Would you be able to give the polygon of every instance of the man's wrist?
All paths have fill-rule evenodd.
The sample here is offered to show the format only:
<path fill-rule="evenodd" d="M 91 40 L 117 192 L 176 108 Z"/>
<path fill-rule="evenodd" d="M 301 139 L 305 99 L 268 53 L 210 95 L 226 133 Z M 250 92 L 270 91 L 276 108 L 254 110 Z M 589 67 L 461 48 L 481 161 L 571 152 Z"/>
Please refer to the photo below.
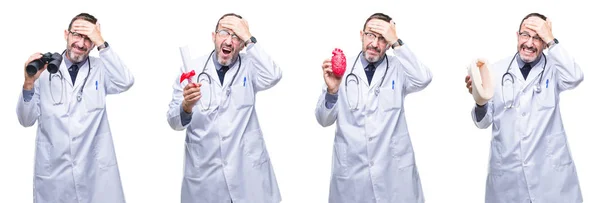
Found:
<path fill-rule="evenodd" d="M 103 40 L 102 40 L 101 44 L 97 46 L 98 51 L 99 51 L 108 47 L 109 46 L 107 42 Z"/>
<path fill-rule="evenodd" d="M 32 81 L 26 80 L 23 85 L 23 89 L 26 90 L 32 90 L 34 86 L 34 82 Z"/>

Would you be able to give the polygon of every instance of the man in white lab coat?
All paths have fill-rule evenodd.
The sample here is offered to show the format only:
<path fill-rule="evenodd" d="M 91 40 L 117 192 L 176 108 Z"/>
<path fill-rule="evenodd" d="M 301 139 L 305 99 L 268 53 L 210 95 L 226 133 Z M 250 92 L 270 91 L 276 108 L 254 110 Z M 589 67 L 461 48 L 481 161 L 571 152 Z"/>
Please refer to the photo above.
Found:
<path fill-rule="evenodd" d="M 337 123 L 333 151 L 333 162 L 329 196 L 329 202 L 336 203 L 413 203 L 424 202 L 419 175 L 414 159 L 414 155 L 403 108 L 403 102 L 406 95 L 423 90 L 432 81 L 432 75 L 429 69 L 419 61 L 413 53 L 397 36 L 394 22 L 386 14 L 376 13 L 367 19 L 360 35 L 362 42 L 362 53 L 348 61 L 348 67 L 342 77 L 334 76 L 330 57 L 322 63 L 325 85 L 316 107 L 316 118 L 319 124 L 325 127 Z M 389 48 L 393 49 L 394 56 L 385 53 Z M 354 62 L 351 69 L 349 65 Z"/>
<path fill-rule="evenodd" d="M 82 13 L 74 17 L 64 33 L 64 37 L 67 43 L 67 50 L 57 58 L 63 60 L 56 72 L 51 74 L 48 65 L 41 65 L 37 72 L 26 73 L 22 93 L 19 97 L 17 108 L 17 115 L 21 125 L 28 127 L 38 123 L 36 142 L 34 186 L 34 203 L 55 202 L 68 203 L 75 202 L 88 203 L 125 202 L 110 129 L 105 108 L 105 97 L 109 94 L 117 94 L 128 90 L 134 84 L 134 78 L 114 50 L 102 37 L 99 24 L 93 15 Z M 25 67 L 43 56 L 36 52 L 25 62 Z M 99 51 L 99 58 L 88 55 L 96 46 Z"/>
<path fill-rule="evenodd" d="M 472 111 L 472 117 L 477 127 L 484 129 L 493 124 L 489 168 L 487 180 L 486 203 L 512 203 L 533 202 L 550 203 L 583 202 L 575 166 L 572 160 L 559 108 L 559 93 L 577 87 L 583 80 L 583 74 L 579 66 L 553 35 L 550 21 L 543 14 L 531 13 L 524 18 L 516 35 L 518 40 L 517 53 L 494 64 L 491 71 L 495 83 L 494 97 L 486 103 L 476 104 Z M 467 88 L 472 92 L 471 79 L 468 75 L 465 79 Z M 547 54 L 542 53 L 547 48 Z"/>
<path fill-rule="evenodd" d="M 280 193 L 263 137 L 254 106 L 256 93 L 271 88 L 279 82 L 282 76 L 281 70 L 250 33 L 247 21 L 237 14 L 230 13 L 222 16 L 218 21 L 215 31 L 212 35 L 214 50 L 210 54 L 190 60 L 189 66 L 181 69 L 173 85 L 173 93 L 167 114 L 168 124 L 176 131 L 186 130 L 185 149 L 185 166 L 181 195 L 181 203 L 208 203 L 223 202 L 246 203 L 275 203 L 281 201 Z M 190 82 L 180 82 L 180 76 L 193 70 L 197 73 Z M 245 48 L 246 53 L 239 53 Z"/>

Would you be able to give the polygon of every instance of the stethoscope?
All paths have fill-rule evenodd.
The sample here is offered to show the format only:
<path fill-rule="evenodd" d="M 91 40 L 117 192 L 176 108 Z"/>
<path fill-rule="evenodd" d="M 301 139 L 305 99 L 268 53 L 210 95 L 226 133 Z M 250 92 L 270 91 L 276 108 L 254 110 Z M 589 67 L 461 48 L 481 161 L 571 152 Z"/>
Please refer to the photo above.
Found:
<path fill-rule="evenodd" d="M 513 63 L 515 59 L 518 54 L 518 52 L 517 52 L 512 59 L 507 69 L 505 74 L 503 74 L 502 79 L 501 86 L 502 84 L 502 96 L 505 107 L 509 109 L 514 107 L 515 96 L 514 93 L 514 81 L 514 75 L 509 72 Z M 543 77 L 544 72 L 546 67 L 547 61 L 545 54 L 542 52 L 543 57 L 544 59 L 544 63 L 543 67 L 542 72 L 538 75 L 539 79 L 537 83 L 534 87 L 534 92 L 537 93 L 541 93 L 542 89 L 541 84 Z M 509 89 L 505 87 L 505 83 L 507 83 L 510 82 L 512 93 L 512 100 L 508 102 L 507 102 L 505 93 L 505 89 Z"/>
<path fill-rule="evenodd" d="M 59 70 L 57 75 L 56 73 L 53 74 L 51 73 L 49 78 L 50 88 L 50 95 L 54 105 L 62 105 L 63 103 L 63 96 L 65 93 L 65 81 L 61 70 Z M 59 102 L 56 102 L 52 89 L 52 78 L 54 77 L 58 77 L 61 82 L 61 94 Z M 87 81 L 91 71 L 91 67 L 90 63 L 89 56 L 87 58 L 88 68 L 88 72 L 81 87 L 79 93 L 78 91 L 77 96 L 76 98 L 78 102 L 81 102 L 82 98 L 83 90 Z M 65 51 L 60 55 L 65 54 L 66 50 Z"/>
<path fill-rule="evenodd" d="M 360 51 L 358 55 L 354 62 L 351 70 L 349 74 L 346 76 L 345 81 L 345 88 L 346 94 L 348 91 L 348 85 L 349 81 L 354 82 L 352 80 L 354 80 L 356 84 L 358 89 L 357 100 L 356 105 L 351 105 L 349 100 L 347 96 L 346 99 L 349 105 L 351 110 L 358 110 L 358 100 L 360 97 L 359 79 L 358 78 L 353 72 L 355 68 L 355 66 L 363 51 Z M 380 88 L 382 85 L 387 74 L 389 67 L 389 62 L 386 54 L 384 57 L 386 61 L 386 68 L 384 74 L 380 83 L 376 88 L 375 91 L 375 95 L 378 96 L 380 92 Z M 353 77 L 353 79 L 349 80 L 350 77 Z"/>
<path fill-rule="evenodd" d="M 211 60 L 215 50 L 213 50 L 205 62 L 204 66 L 201 73 L 199 74 L 197 79 L 197 83 L 201 83 L 205 81 L 208 82 L 209 96 L 209 103 L 207 107 L 203 107 L 205 106 L 200 102 L 199 102 L 202 108 L 201 109 L 205 111 L 209 109 L 212 103 L 212 89 L 211 91 L 212 80 L 211 78 L 206 71 L 207 63 Z M 237 76 L 239 71 L 241 68 L 241 57 L 238 53 L 238 57 L 237 61 L 238 63 L 238 68 L 235 73 L 231 81 L 226 90 L 226 94 L 228 98 L 229 97 L 231 92 L 231 87 Z"/>

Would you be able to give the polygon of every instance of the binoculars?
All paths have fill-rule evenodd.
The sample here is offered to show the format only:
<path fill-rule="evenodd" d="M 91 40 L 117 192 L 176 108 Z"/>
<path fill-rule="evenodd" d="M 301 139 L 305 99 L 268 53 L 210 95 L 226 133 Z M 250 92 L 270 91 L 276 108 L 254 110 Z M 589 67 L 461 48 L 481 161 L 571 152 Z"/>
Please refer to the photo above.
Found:
<path fill-rule="evenodd" d="M 51 74 L 58 72 L 60 65 L 62 62 L 62 58 L 61 54 L 57 53 L 52 53 L 48 52 L 44 54 L 42 54 L 42 58 L 35 60 L 31 62 L 27 65 L 26 70 L 27 74 L 31 76 L 35 75 L 45 64 L 48 64 L 47 69 Z"/>

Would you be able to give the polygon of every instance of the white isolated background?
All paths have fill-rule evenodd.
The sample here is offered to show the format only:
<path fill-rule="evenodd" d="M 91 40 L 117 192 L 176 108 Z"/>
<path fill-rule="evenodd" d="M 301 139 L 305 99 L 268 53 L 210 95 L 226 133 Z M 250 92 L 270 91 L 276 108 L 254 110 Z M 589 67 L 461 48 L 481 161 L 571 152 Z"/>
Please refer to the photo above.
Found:
<path fill-rule="evenodd" d="M 100 20 L 104 39 L 109 42 L 135 76 L 135 84 L 128 92 L 107 97 L 107 109 L 127 202 L 179 202 L 184 152 L 184 132 L 172 130 L 167 123 L 166 114 L 172 91 L 171 86 L 182 63 L 178 47 L 187 44 L 197 47 L 195 54 L 208 54 L 213 48 L 211 34 L 218 19 L 223 13 L 236 12 L 249 21 L 251 32 L 282 69 L 284 78 L 273 88 L 257 94 L 256 108 L 284 203 L 327 203 L 334 132 L 334 126 L 323 128 L 315 121 L 314 110 L 323 82 L 320 66 L 334 48 L 342 48 L 349 59 L 355 57 L 361 47 L 359 32 L 368 16 L 376 12 L 388 13 L 396 23 L 398 35 L 433 72 L 433 82 L 425 90 L 408 96 L 404 105 L 426 201 L 431 203 L 462 202 L 483 202 L 491 129 L 479 130 L 473 124 L 469 113 L 474 104 L 465 87 L 466 66 L 474 57 L 483 56 L 494 62 L 515 53 L 517 42 L 516 33 L 521 19 L 530 12 L 540 12 L 552 19 L 554 34 L 581 66 L 586 78 L 578 88 L 561 94 L 561 110 L 573 158 L 576 165 L 585 202 L 600 202 L 599 147 L 597 93 L 600 86 L 597 58 L 599 16 L 594 1 L 575 0 L 568 1 L 473 1 L 324 1 L 172 1 L 157 2 L 109 1 L 15 1 L 3 4 L 0 10 L 0 59 L 2 66 L 0 117 L 0 202 L 32 202 L 33 163 L 36 126 L 25 128 L 19 125 L 15 112 L 17 99 L 22 89 L 24 61 L 34 52 L 61 52 L 65 47 L 63 33 L 72 17 L 81 12 L 89 12 Z"/>

